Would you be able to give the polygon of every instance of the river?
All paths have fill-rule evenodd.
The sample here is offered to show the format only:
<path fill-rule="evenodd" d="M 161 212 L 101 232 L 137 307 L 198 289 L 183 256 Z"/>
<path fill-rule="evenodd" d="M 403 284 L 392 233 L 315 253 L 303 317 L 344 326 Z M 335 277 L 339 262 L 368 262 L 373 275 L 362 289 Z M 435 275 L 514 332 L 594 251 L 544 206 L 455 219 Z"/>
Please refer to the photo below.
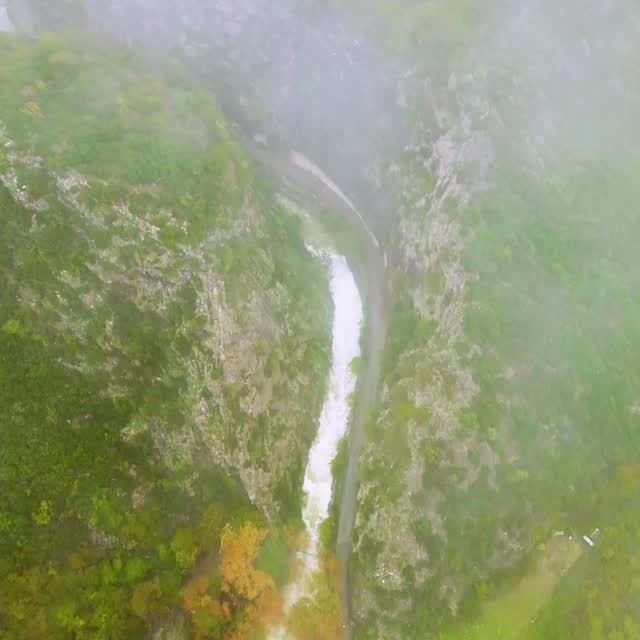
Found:
<path fill-rule="evenodd" d="M 345 258 L 332 252 L 315 250 L 309 247 L 309 251 L 318 259 L 326 260 L 329 267 L 330 291 L 334 306 L 332 329 L 332 352 L 330 376 L 326 395 L 319 421 L 319 429 L 310 451 L 304 478 L 305 501 L 302 514 L 308 536 L 305 546 L 299 553 L 300 560 L 294 580 L 285 590 L 285 606 L 288 610 L 301 598 L 311 593 L 313 575 L 320 568 L 318 558 L 320 550 L 320 525 L 327 518 L 332 495 L 333 478 L 331 464 L 336 455 L 338 444 L 346 432 L 351 412 L 350 398 L 356 387 L 356 377 L 352 369 L 352 361 L 360 355 L 360 334 L 363 316 L 361 297 L 353 275 Z M 283 640 L 288 638 L 285 628 L 279 627 L 270 633 L 270 640 Z"/>
<path fill-rule="evenodd" d="M 342 482 L 342 494 L 336 497 L 339 507 L 336 553 L 341 572 L 341 598 L 346 624 L 344 638 L 348 640 L 352 637 L 349 574 L 348 568 L 359 478 L 359 458 L 365 439 L 365 424 L 377 396 L 390 304 L 386 257 L 380 245 L 361 214 L 340 188 L 311 160 L 298 152 L 275 149 L 264 142 L 264 136 L 251 136 L 241 129 L 256 160 L 285 196 L 311 215 L 320 218 L 326 210 L 341 214 L 345 224 L 358 232 L 362 251 L 359 259 L 350 258 L 348 263 L 362 296 L 366 319 L 362 337 L 364 366 L 360 374 L 349 435 L 349 449 L 347 467 Z"/>
<path fill-rule="evenodd" d="M 8 12 L 6 7 L 0 4 L 0 32 L 14 32 L 14 25 L 9 17 Z"/>

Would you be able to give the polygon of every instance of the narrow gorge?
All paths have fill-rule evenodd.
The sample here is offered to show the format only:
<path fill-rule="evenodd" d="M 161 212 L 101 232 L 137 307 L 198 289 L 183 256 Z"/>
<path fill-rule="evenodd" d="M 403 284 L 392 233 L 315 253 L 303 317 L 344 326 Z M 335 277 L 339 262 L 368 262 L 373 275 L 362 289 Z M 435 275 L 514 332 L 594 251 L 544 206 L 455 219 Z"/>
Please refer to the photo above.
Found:
<path fill-rule="evenodd" d="M 636 0 L 492 0 L 33 0 L 0 0 L 0 640 L 639 640 L 640 442 L 640 304 L 638 291 L 640 219 L 640 14 Z"/>
<path fill-rule="evenodd" d="M 360 295 L 346 259 L 334 253 L 310 249 L 311 253 L 327 264 L 329 271 L 331 296 L 334 304 L 334 313 L 332 325 L 332 353 L 329 383 L 319 422 L 319 429 L 310 451 L 303 486 L 305 494 L 303 510 L 303 518 L 308 538 L 298 553 L 299 560 L 295 569 L 294 580 L 285 591 L 285 606 L 288 610 L 303 598 L 313 596 L 315 587 L 314 583 L 321 569 L 319 555 L 328 551 L 321 548 L 320 527 L 328 516 L 334 482 L 331 465 L 337 453 L 339 441 L 346 435 L 350 416 L 352 396 L 356 385 L 356 377 L 353 366 L 356 358 L 360 356 L 359 338 L 363 315 Z M 283 626 L 271 633 L 271 640 L 287 640 L 291 637 Z"/>

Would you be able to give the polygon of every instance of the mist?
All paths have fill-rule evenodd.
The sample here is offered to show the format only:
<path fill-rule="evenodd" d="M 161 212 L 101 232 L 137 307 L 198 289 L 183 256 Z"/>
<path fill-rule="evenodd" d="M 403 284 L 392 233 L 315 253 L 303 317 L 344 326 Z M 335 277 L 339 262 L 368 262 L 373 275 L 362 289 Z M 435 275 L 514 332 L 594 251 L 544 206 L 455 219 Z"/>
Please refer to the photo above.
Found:
<path fill-rule="evenodd" d="M 640 631 L 637 605 L 640 468 L 640 252 L 640 124 L 640 10 L 633 0 L 544 1 L 272 0 L 0 0 L 0 208 L 5 212 L 0 273 L 6 284 L 0 316 L 0 375 L 8 382 L 0 445 L 10 456 L 0 464 L 0 534 L 7 533 L 0 585 L 11 585 L 11 596 L 0 596 L 0 621 L 17 637 L 230 639 L 352 640 L 636 638 Z M 336 346 L 349 337 L 348 355 L 336 359 Z"/>

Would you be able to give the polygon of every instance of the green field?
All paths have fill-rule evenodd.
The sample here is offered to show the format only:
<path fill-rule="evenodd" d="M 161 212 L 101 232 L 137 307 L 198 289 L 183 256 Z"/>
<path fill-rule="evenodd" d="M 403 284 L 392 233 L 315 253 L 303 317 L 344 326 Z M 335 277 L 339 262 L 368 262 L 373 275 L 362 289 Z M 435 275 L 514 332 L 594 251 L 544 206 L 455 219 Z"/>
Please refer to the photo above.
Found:
<path fill-rule="evenodd" d="M 472 622 L 442 634 L 442 640 L 514 640 L 521 637 L 526 629 L 532 626 L 539 612 L 548 602 L 557 584 L 584 552 L 585 543 L 581 540 L 565 537 L 553 537 L 536 552 L 532 561 L 532 565 L 523 576 L 517 577 L 500 587 L 500 591 L 483 605 L 480 612 Z"/>

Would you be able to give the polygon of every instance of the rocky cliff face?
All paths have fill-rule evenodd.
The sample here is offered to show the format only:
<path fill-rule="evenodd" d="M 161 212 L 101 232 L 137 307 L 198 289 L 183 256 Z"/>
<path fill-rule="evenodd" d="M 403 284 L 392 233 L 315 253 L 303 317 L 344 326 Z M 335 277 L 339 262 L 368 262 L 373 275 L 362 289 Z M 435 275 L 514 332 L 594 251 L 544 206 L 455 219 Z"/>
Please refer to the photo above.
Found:
<path fill-rule="evenodd" d="M 216 549 L 222 525 L 248 518 L 270 529 L 275 540 L 284 525 L 296 527 L 300 519 L 302 473 L 318 420 L 329 362 L 330 299 L 324 266 L 306 251 L 297 219 L 276 202 L 224 120 L 213 98 L 184 78 L 172 82 L 130 56 L 77 39 L 48 35 L 34 42 L 2 34 L 0 41 L 0 220 L 1 252 L 0 372 L 3 400 L 0 523 L 4 559 L 0 570 L 6 593 L 0 600 L 3 628 L 15 629 L 31 610 L 25 634 L 39 638 L 79 625 L 119 637 L 139 636 L 161 608 L 180 601 L 180 583 L 200 555 Z M 57 588 L 34 592 L 27 585 L 42 567 L 56 568 Z M 66 596 L 78 603 L 68 619 L 52 614 Z M 230 607 L 217 624 L 234 625 L 234 611 Z M 95 581 L 96 574 L 106 570 L 112 578 Z M 78 594 L 93 593 L 91 602 Z"/>
<path fill-rule="evenodd" d="M 97 139 L 95 144 L 55 121 L 57 110 L 64 108 L 55 88 L 58 82 L 75 82 L 85 72 L 81 49 L 65 48 L 62 42 L 43 46 L 40 53 L 68 58 L 42 75 L 11 79 L 19 94 L 5 97 L 5 110 L 18 105 L 20 116 L 2 124 L 3 167 L 1 179 L 20 225 L 7 239 L 14 269 L 27 258 L 18 258 L 26 245 L 40 247 L 41 255 L 24 266 L 26 277 L 19 278 L 7 267 L 17 307 L 31 325 L 61 336 L 68 344 L 62 356 L 65 365 L 87 375 L 102 375 L 108 383 L 102 392 L 115 401 L 146 384 L 145 393 L 166 404 L 166 411 L 141 412 L 124 431 L 128 439 L 149 432 L 168 465 L 188 465 L 200 455 L 240 476 L 250 498 L 272 517 L 278 516 L 278 490 L 294 495 L 300 465 L 311 439 L 325 371 L 328 309 L 321 267 L 310 265 L 293 221 L 253 185 L 251 169 L 212 104 L 190 115 L 191 123 L 173 121 L 170 106 L 155 134 L 164 135 L 163 126 L 181 147 L 167 151 L 188 164 L 180 169 L 181 179 L 148 171 L 144 182 L 97 159 L 82 162 L 81 155 L 107 153 Z M 96 82 L 102 92 L 97 102 L 68 117 L 93 120 L 96 110 L 126 112 L 133 80 L 118 71 Z M 213 151 L 189 140 L 189 126 L 210 139 Z M 191 98 L 156 86 L 166 104 Z M 135 129 L 135 107 L 122 119 L 122 126 Z M 193 184 L 209 180 L 205 195 Z"/>
<path fill-rule="evenodd" d="M 361 638 L 422 638 L 476 610 L 499 583 L 499 576 L 518 567 L 555 528 L 595 527 L 597 507 L 585 518 L 584 492 L 604 491 L 611 479 L 604 467 L 616 468 L 626 457 L 614 453 L 633 423 L 633 388 L 619 375 L 606 421 L 617 423 L 612 440 L 603 447 L 603 403 L 616 360 L 602 360 L 618 341 L 629 345 L 635 332 L 628 323 L 632 313 L 621 292 L 632 285 L 625 273 L 634 267 L 629 245 L 605 231 L 612 218 L 630 233 L 634 226 L 623 203 L 636 200 L 630 191 L 629 167 L 637 162 L 628 148 L 620 165 L 620 134 L 631 129 L 625 114 L 637 100 L 625 68 L 633 49 L 631 30 L 620 26 L 624 7 L 602 7 L 577 27 L 569 14 L 560 15 L 522 4 L 507 6 L 491 27 L 492 41 L 476 38 L 471 58 L 452 65 L 447 79 L 426 74 L 407 83 L 424 128 L 401 162 L 390 163 L 388 178 L 403 200 L 389 251 L 395 260 L 396 307 L 393 313 L 380 404 L 369 426 L 369 444 L 363 455 L 353 566 L 355 617 Z M 621 297 L 610 289 L 606 296 L 617 320 L 601 344 L 604 318 L 613 316 L 594 301 L 586 318 L 582 300 L 600 278 L 615 278 Z M 592 185 L 604 176 L 618 186 L 606 214 L 593 210 L 605 195 Z M 555 65 L 542 76 L 538 60 L 522 58 L 523 45 L 535 43 Z M 602 34 L 617 32 L 617 53 L 607 51 Z M 609 252 L 614 245 L 623 251 L 614 260 Z"/>
<path fill-rule="evenodd" d="M 297 219 L 280 205 L 227 125 L 212 96 L 189 81 L 186 70 L 173 80 L 151 71 L 134 57 L 78 39 L 47 35 L 34 42 L 3 34 L 0 42 L 0 233 L 4 243 L 1 257 L 0 370 L 3 409 L 0 416 L 2 446 L 0 520 L 3 554 L 0 578 L 7 588 L 0 600 L 2 627 L 40 638 L 80 626 L 114 637 L 141 636 L 145 628 L 167 626 L 155 619 L 165 609 L 182 603 L 180 587 L 198 558 L 217 553 L 222 527 L 250 520 L 270 532 L 265 583 L 286 573 L 287 553 L 282 531 L 299 527 L 303 470 L 319 417 L 329 363 L 331 305 L 324 265 L 306 251 Z M 245 605 L 228 604 L 206 623 L 233 631 Z M 29 586 L 44 566 L 57 570 L 55 588 L 33 592 Z M 77 602 L 67 619 L 55 614 L 65 597 Z M 216 564 L 207 559 L 205 579 L 216 577 Z"/>
<path fill-rule="evenodd" d="M 432 599 L 446 601 L 455 612 L 465 588 L 463 578 L 449 565 L 447 522 L 449 488 L 434 477 L 435 466 L 456 471 L 450 481 L 464 493 L 481 478 L 495 489 L 496 467 L 500 459 L 488 441 L 461 428 L 460 413 L 470 407 L 479 390 L 467 363 L 474 348 L 466 336 L 463 325 L 472 275 L 464 268 L 463 253 L 468 236 L 460 215 L 476 192 L 486 186 L 487 174 L 494 156 L 491 140 L 474 126 L 472 112 L 462 107 L 454 112 L 432 97 L 432 116 L 438 127 L 433 138 L 407 148 L 405 164 L 391 166 L 392 179 L 398 180 L 405 202 L 399 212 L 399 227 L 394 243 L 399 261 L 396 278 L 406 298 L 397 300 L 390 333 L 392 342 L 375 419 L 370 423 L 368 444 L 362 455 L 362 481 L 359 492 L 354 547 L 354 604 L 356 618 L 375 628 L 374 637 L 391 639 L 396 632 L 390 622 L 408 617 L 418 606 L 412 591 L 433 589 Z M 438 543 L 424 544 L 427 531 Z M 384 476 L 384 490 L 379 484 Z"/>

